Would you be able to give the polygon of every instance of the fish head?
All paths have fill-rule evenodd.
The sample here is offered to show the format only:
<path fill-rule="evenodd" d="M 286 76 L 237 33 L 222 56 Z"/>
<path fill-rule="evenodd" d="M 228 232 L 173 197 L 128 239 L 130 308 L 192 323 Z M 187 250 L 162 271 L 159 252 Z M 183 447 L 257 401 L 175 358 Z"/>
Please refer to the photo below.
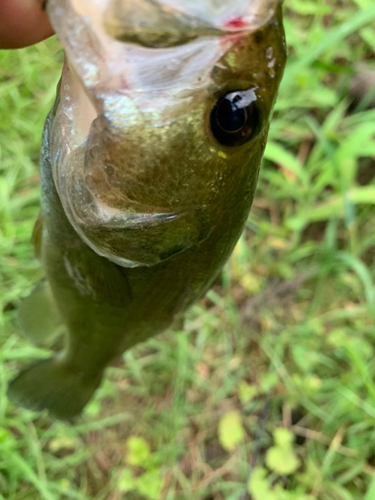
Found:
<path fill-rule="evenodd" d="M 154 265 L 204 241 L 215 229 L 220 219 L 246 218 L 252 199 L 269 126 L 270 117 L 285 64 L 285 45 L 280 0 L 49 0 L 48 9 L 54 27 L 66 51 L 66 59 L 50 132 L 51 161 L 55 183 L 67 217 L 82 239 L 99 254 L 123 266 Z"/>

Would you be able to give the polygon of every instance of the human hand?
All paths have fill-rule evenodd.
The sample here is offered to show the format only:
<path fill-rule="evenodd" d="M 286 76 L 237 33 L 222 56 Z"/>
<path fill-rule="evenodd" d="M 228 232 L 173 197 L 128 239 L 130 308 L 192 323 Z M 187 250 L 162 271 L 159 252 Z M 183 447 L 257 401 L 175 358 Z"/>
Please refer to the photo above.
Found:
<path fill-rule="evenodd" d="M 0 49 L 21 48 L 38 42 L 52 35 L 53 30 L 50 24 L 48 16 L 42 6 L 44 0 L 0 0 Z"/>

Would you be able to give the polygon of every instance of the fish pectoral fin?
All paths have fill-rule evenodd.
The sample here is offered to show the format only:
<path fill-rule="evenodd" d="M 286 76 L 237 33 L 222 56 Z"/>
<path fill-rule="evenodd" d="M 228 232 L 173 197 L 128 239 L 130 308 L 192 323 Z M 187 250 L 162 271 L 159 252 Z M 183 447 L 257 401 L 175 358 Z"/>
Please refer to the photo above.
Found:
<path fill-rule="evenodd" d="M 59 314 L 58 310 L 49 285 L 47 281 L 41 281 L 34 289 L 29 296 L 24 299 L 18 311 L 18 320 L 22 331 L 31 341 L 37 345 L 48 346 L 52 346 L 55 342 L 64 332 L 64 326 Z"/>
<path fill-rule="evenodd" d="M 64 420 L 69 420 L 75 417 L 80 413 L 91 398 L 101 381 L 102 373 L 95 377 L 85 377 L 84 374 L 71 371 L 64 363 L 56 358 L 48 358 L 50 359 L 40 361 L 22 371 L 10 384 L 8 391 L 8 395 L 11 400 L 17 404 L 31 410 L 37 411 L 48 410 L 52 416 Z"/>

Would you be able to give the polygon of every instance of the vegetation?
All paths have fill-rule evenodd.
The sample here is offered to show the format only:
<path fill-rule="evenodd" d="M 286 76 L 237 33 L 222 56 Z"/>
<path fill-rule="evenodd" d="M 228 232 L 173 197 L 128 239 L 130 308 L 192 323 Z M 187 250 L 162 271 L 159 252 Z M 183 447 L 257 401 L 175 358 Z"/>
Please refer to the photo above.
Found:
<path fill-rule="evenodd" d="M 16 307 L 43 275 L 31 252 L 30 236 L 39 208 L 38 156 L 43 122 L 52 102 L 63 56 L 55 39 L 29 49 L 0 53 L 0 300 L 0 500 L 116 500 L 125 499 L 176 500 L 375 500 L 375 329 L 375 290 L 374 286 L 375 222 L 375 110 L 367 109 L 366 99 L 352 105 L 348 92 L 356 61 L 375 60 L 375 8 L 373 0 L 288 0 L 285 19 L 290 57 L 274 118 L 254 206 L 245 231 L 218 283 L 187 315 L 184 331 L 165 333 L 124 354 L 123 361 L 108 369 L 107 379 L 83 416 L 75 425 L 68 425 L 13 406 L 6 398 L 6 384 L 19 367 L 49 352 L 35 347 L 20 335 L 16 321 Z"/>

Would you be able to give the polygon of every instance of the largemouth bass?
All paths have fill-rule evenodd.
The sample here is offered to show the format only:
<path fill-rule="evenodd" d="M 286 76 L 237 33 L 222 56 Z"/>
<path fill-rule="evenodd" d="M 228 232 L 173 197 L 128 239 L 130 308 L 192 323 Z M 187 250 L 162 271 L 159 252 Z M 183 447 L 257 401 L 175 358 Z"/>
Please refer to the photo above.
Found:
<path fill-rule="evenodd" d="M 42 210 L 34 230 L 35 251 L 45 270 L 47 281 L 33 292 L 23 307 L 23 324 L 33 337 L 41 337 L 62 320 L 67 330 L 65 348 L 52 358 L 38 362 L 22 372 L 10 383 L 9 396 L 22 406 L 36 410 L 47 409 L 56 418 L 69 419 L 80 413 L 99 385 L 106 366 L 134 345 L 166 329 L 209 289 L 231 253 L 242 231 L 251 206 L 269 126 L 270 117 L 285 64 L 285 49 L 281 1 L 272 0 L 48 0 L 47 7 L 53 26 L 65 49 L 66 57 L 55 104 L 46 121 L 43 137 L 41 160 Z"/>

